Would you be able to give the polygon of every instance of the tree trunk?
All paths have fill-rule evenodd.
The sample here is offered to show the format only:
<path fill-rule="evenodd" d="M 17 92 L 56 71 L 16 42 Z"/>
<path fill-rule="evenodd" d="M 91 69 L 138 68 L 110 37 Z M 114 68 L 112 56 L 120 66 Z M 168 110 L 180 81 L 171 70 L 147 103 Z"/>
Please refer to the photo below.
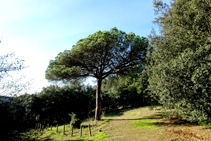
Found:
<path fill-rule="evenodd" d="M 98 78 L 97 81 L 96 97 L 96 107 L 95 116 L 95 120 L 100 120 L 101 118 L 100 119 L 101 107 L 101 90 L 102 78 Z"/>

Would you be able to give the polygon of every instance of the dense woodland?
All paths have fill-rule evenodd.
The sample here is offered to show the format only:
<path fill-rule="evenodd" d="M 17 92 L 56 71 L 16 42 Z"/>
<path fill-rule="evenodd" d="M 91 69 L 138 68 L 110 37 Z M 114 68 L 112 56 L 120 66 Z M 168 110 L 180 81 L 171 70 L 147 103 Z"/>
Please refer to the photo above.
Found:
<path fill-rule="evenodd" d="M 182 120 L 197 123 L 205 122 L 210 124 L 211 120 L 211 17 L 211 0 L 172 0 L 170 5 L 155 0 L 154 3 L 156 18 L 154 22 L 160 27 L 160 31 L 157 35 L 153 29 L 149 37 L 140 37 L 132 33 L 126 33 L 113 27 L 111 31 L 97 32 L 88 36 L 87 38 L 79 40 L 75 46 L 70 50 L 66 50 L 58 54 L 55 60 L 51 60 L 46 71 L 46 78 L 50 81 L 62 81 L 65 85 L 61 87 L 52 85 L 43 89 L 40 93 L 34 94 L 26 94 L 7 100 L 0 100 L 0 115 L 1 135 L 12 135 L 15 131 L 20 132 L 32 128 L 38 123 L 55 125 L 60 124 L 69 123 L 71 119 L 71 114 L 75 113 L 78 119 L 82 120 L 94 116 L 96 120 L 100 120 L 99 114 L 103 111 L 110 110 L 120 107 L 133 107 L 149 105 L 160 105 L 173 111 L 169 114 L 176 115 Z M 84 85 L 81 83 L 83 79 L 88 77 L 93 77 L 97 79 L 97 85 L 93 87 Z"/>

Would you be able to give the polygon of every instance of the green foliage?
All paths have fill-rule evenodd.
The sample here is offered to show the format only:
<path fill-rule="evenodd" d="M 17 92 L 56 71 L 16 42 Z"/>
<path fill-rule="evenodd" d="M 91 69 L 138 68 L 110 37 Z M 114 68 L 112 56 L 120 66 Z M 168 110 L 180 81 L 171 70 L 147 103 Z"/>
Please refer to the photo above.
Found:
<path fill-rule="evenodd" d="M 138 77 L 140 76 L 137 76 L 137 78 L 132 78 L 131 76 L 127 76 L 121 77 L 123 76 L 117 76 L 111 77 L 109 76 L 108 78 L 103 81 L 102 88 L 102 92 L 103 94 L 102 99 L 103 99 L 102 103 L 102 107 L 107 109 L 114 108 L 122 106 L 124 107 L 131 106 L 140 106 L 148 103 L 146 101 L 144 104 L 144 98 L 148 96 L 144 92 L 145 89 L 141 84 Z"/>
<path fill-rule="evenodd" d="M 30 128 L 34 128 L 36 124 L 42 124 L 45 128 L 48 124 L 51 125 L 61 124 L 68 123 L 72 118 L 67 114 L 74 112 L 77 116 L 78 121 L 74 120 L 76 125 L 80 125 L 80 120 L 78 119 L 83 119 L 90 116 L 91 112 L 95 106 L 95 97 L 94 99 L 95 91 L 89 86 L 73 86 L 61 88 L 57 86 L 50 86 L 45 88 L 38 94 L 31 95 L 27 94 L 16 97 L 10 102 L 9 101 L 1 102 L 0 105 L 0 120 L 2 133 L 8 134 L 8 136 L 12 135 L 14 130 L 22 131 Z"/>
<path fill-rule="evenodd" d="M 46 79 L 53 81 L 58 81 L 62 80 L 69 81 L 74 80 L 78 78 L 83 78 L 89 76 L 97 78 L 101 78 L 103 79 L 112 74 L 123 74 L 129 72 L 133 69 L 131 66 L 139 65 L 140 63 L 144 62 L 144 60 L 148 43 L 147 39 L 143 37 L 142 38 L 138 36 L 133 33 L 126 34 L 125 32 L 121 31 L 116 28 L 113 28 L 109 31 L 102 31 L 104 32 L 99 31 L 95 33 L 88 36 L 87 38 L 79 40 L 75 46 L 70 50 L 65 50 L 64 52 L 60 52 L 55 59 L 50 61 L 49 65 L 46 71 Z"/>
<path fill-rule="evenodd" d="M 199 125 L 205 126 L 205 127 L 211 124 L 206 123 L 208 122 L 206 121 L 202 121 L 204 122 L 199 122 Z"/>
<path fill-rule="evenodd" d="M 71 118 L 70 125 L 74 127 L 80 128 L 81 121 L 79 120 L 81 119 L 76 118 L 76 114 L 72 112 L 73 113 L 68 115 L 72 117 Z"/>
<path fill-rule="evenodd" d="M 68 115 L 71 117 L 70 125 L 74 125 L 76 122 L 77 121 L 79 120 L 76 118 L 76 114 L 73 113 Z"/>
<path fill-rule="evenodd" d="M 157 13 L 161 12 L 161 15 L 154 21 L 161 27 L 161 35 L 157 35 L 153 33 L 149 36 L 150 42 L 150 46 L 148 56 L 150 64 L 147 67 L 147 71 L 149 78 L 149 84 L 148 90 L 151 90 L 151 95 L 167 108 L 173 108 L 181 115 L 183 119 L 194 122 L 201 121 L 207 121 L 211 122 L 211 112 L 210 108 L 211 104 L 211 98 L 210 94 L 211 90 L 211 79 L 210 75 L 211 71 L 211 58 L 210 54 L 211 50 L 211 42 L 210 38 L 211 20 L 210 16 L 211 14 L 210 1 L 200 0 L 202 1 L 194 0 L 178 0 L 176 1 L 172 1 L 171 7 L 168 6 L 160 1 L 158 2 L 154 1 L 155 7 Z M 155 51 L 150 52 L 153 48 Z"/>

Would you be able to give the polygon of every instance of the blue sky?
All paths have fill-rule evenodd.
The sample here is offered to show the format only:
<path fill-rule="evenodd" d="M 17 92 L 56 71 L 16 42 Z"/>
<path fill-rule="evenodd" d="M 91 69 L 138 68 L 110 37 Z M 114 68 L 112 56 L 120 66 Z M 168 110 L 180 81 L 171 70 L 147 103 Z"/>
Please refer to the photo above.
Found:
<path fill-rule="evenodd" d="M 155 17 L 153 7 L 153 1 L 151 0 L 100 0 L 0 0 L 0 37 L 2 37 L 2 42 L 0 45 L 0 54 L 4 54 L 8 52 L 16 52 L 17 56 L 25 60 L 26 65 L 30 65 L 27 69 L 23 71 L 27 77 L 35 79 L 34 82 L 33 87 L 37 90 L 50 84 L 45 78 L 45 71 L 51 59 L 54 59 L 58 53 L 70 48 L 80 39 L 85 38 L 89 35 L 99 31 L 109 30 L 114 27 L 127 33 L 132 32 L 137 35 L 147 37 L 153 27 L 157 31 L 158 27 L 152 23 Z M 92 81 L 88 80 L 86 83 L 93 85 Z M 164 2 L 170 3 L 170 0 L 165 0 Z"/>

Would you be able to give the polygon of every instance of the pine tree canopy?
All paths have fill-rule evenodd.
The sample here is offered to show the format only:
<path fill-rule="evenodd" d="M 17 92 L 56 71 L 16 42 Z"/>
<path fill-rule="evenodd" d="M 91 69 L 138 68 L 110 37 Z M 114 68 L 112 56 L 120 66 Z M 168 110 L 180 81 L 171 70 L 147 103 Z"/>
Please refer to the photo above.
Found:
<path fill-rule="evenodd" d="M 58 54 L 55 60 L 51 60 L 48 67 L 46 71 L 46 79 L 53 81 L 66 80 L 68 81 L 73 79 L 82 78 L 89 76 L 97 78 L 102 77 L 104 80 L 108 75 L 113 74 L 123 74 L 128 72 L 131 66 L 139 65 L 141 61 L 143 62 L 146 54 L 146 50 L 148 43 L 147 38 L 137 36 L 133 33 L 127 33 L 117 30 L 117 28 L 112 28 L 111 31 L 102 31 L 104 32 L 99 31 L 91 35 L 84 39 L 79 40 L 75 46 L 70 50 L 66 50 Z"/>

